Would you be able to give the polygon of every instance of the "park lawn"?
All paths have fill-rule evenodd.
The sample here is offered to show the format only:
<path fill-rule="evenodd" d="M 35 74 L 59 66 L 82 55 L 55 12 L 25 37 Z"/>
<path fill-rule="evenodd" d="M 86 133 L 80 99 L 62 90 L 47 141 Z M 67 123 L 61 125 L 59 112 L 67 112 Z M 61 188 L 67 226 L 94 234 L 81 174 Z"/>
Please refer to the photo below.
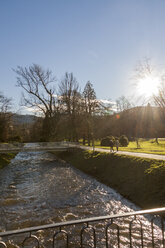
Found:
<path fill-rule="evenodd" d="M 143 139 L 139 139 L 139 143 L 140 147 L 138 148 L 137 149 L 137 145 L 135 141 L 130 141 L 128 146 L 126 147 L 119 147 L 120 152 L 121 151 L 134 152 L 143 153 L 156 154 L 165 155 L 165 139 L 159 139 L 159 144 L 156 143 L 155 140 L 152 139 L 148 140 Z M 100 146 L 100 142 L 101 141 L 97 140 L 95 142 L 95 147 L 100 148 L 107 149 L 111 149 L 108 147 Z"/>
<path fill-rule="evenodd" d="M 142 140 L 142 138 L 139 142 L 140 147 L 138 149 L 136 143 L 137 142 L 130 142 L 128 146 L 129 147 L 120 147 L 120 150 L 123 151 L 137 152 L 144 153 L 156 154 L 165 155 L 165 141 L 163 140 L 159 140 L 159 144 L 158 144 L 152 140 Z"/>

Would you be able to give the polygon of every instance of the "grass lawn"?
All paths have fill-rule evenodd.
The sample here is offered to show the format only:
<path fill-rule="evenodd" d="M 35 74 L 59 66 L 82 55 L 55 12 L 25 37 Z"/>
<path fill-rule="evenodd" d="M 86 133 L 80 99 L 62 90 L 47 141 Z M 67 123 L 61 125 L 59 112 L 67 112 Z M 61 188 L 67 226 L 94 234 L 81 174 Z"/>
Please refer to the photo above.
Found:
<path fill-rule="evenodd" d="M 56 156 L 66 161 L 74 166 L 78 169 L 92 176 L 101 182 L 117 190 L 121 194 L 125 197 L 144 209 L 150 208 L 161 207 L 165 206 L 165 187 L 164 183 L 165 173 L 165 161 L 137 157 L 124 155 L 113 153 L 95 152 L 78 149 L 77 150 L 64 152 L 55 152 Z"/>
<path fill-rule="evenodd" d="M 145 139 L 139 139 L 139 143 L 140 147 L 138 148 L 137 149 L 137 145 L 135 141 L 129 143 L 128 147 L 119 147 L 119 150 L 122 151 L 134 152 L 145 153 L 156 154 L 165 155 L 165 139 L 161 138 L 159 139 L 158 140 L 159 144 L 156 143 L 154 139 L 147 140 Z M 106 149 L 109 149 L 109 147 L 104 147 L 100 146 L 100 141 L 96 140 L 95 143 L 95 147 Z"/>
<path fill-rule="evenodd" d="M 149 153 L 165 155 L 165 140 L 161 140 L 160 138 L 158 145 L 152 138 L 152 140 L 148 140 L 140 139 L 139 143 L 140 147 L 138 149 L 136 143 L 137 142 L 130 142 L 128 146 L 129 147 L 120 147 L 120 150 L 123 151 L 141 152 L 145 153 Z"/>

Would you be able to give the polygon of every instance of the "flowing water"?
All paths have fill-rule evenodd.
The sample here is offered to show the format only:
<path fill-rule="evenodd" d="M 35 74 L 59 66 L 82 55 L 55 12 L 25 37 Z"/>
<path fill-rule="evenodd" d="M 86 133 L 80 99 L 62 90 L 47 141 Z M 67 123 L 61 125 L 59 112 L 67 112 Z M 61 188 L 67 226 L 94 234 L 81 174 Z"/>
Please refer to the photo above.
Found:
<path fill-rule="evenodd" d="M 11 230 L 56 222 L 72 220 L 103 215 L 124 213 L 134 211 L 139 209 L 134 204 L 128 201 L 115 191 L 67 164 L 67 163 L 58 161 L 54 155 L 50 153 L 41 151 L 43 152 L 21 152 L 13 159 L 11 163 L 0 171 L 0 209 L 1 213 L 0 226 L 0 231 Z M 96 247 L 105 247 L 105 238 L 98 235 L 100 242 Z M 120 239 L 124 247 L 129 247 L 126 243 L 128 240 L 127 235 L 123 234 L 123 238 Z M 149 234 L 150 228 L 145 219 L 145 225 L 148 225 L 148 231 L 146 231 L 146 238 Z M 71 247 L 78 247 L 73 239 Z M 103 228 L 103 224 L 96 226 L 101 231 Z M 43 240 L 43 247 L 50 247 L 49 245 L 50 239 L 45 246 Z M 151 240 L 148 243 L 146 247 L 151 247 Z M 41 240 L 45 236 L 39 233 Z M 89 243 L 87 247 L 92 247 L 92 244 Z M 135 247 L 142 247 L 138 243 Z M 126 231 L 128 234 L 128 225 Z"/>

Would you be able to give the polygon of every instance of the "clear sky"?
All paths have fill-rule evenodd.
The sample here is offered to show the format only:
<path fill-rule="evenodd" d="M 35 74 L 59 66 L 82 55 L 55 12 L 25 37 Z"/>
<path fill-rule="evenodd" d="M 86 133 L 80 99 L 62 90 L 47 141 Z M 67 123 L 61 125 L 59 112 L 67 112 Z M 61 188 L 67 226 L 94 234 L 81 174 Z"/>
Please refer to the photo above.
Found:
<path fill-rule="evenodd" d="M 16 76 L 12 69 L 17 67 L 17 65 L 26 66 L 36 63 L 46 68 L 50 68 L 60 81 L 66 71 L 73 72 L 79 83 L 82 89 L 89 79 L 93 84 L 98 98 L 114 100 L 122 95 L 127 95 L 133 71 L 138 61 L 146 57 L 151 57 L 155 63 L 163 67 L 165 64 L 165 0 L 0 0 L 0 90 L 5 95 L 13 98 L 14 102 L 18 103 L 21 96 L 21 89 L 16 87 Z"/>

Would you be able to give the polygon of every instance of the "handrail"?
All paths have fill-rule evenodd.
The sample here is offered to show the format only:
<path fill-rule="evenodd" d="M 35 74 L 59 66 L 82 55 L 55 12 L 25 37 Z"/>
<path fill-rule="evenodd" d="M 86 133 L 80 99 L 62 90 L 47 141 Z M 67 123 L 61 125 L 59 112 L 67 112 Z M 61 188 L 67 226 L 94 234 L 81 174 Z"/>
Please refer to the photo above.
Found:
<path fill-rule="evenodd" d="M 124 217 L 141 215 L 148 214 L 159 214 L 165 212 L 165 207 L 161 208 L 157 208 L 153 209 L 136 211 L 127 213 L 123 213 L 119 214 L 102 216 L 96 217 L 87 218 L 76 220 L 69 221 L 57 223 L 55 223 L 43 225 L 32 227 L 15 230 L 3 232 L 0 232 L 0 237 L 9 236 L 11 235 L 24 233 L 36 231 L 46 229 L 58 227 L 62 227 L 72 225 L 84 223 L 95 222 L 100 220 L 104 220 L 120 218 Z"/>

